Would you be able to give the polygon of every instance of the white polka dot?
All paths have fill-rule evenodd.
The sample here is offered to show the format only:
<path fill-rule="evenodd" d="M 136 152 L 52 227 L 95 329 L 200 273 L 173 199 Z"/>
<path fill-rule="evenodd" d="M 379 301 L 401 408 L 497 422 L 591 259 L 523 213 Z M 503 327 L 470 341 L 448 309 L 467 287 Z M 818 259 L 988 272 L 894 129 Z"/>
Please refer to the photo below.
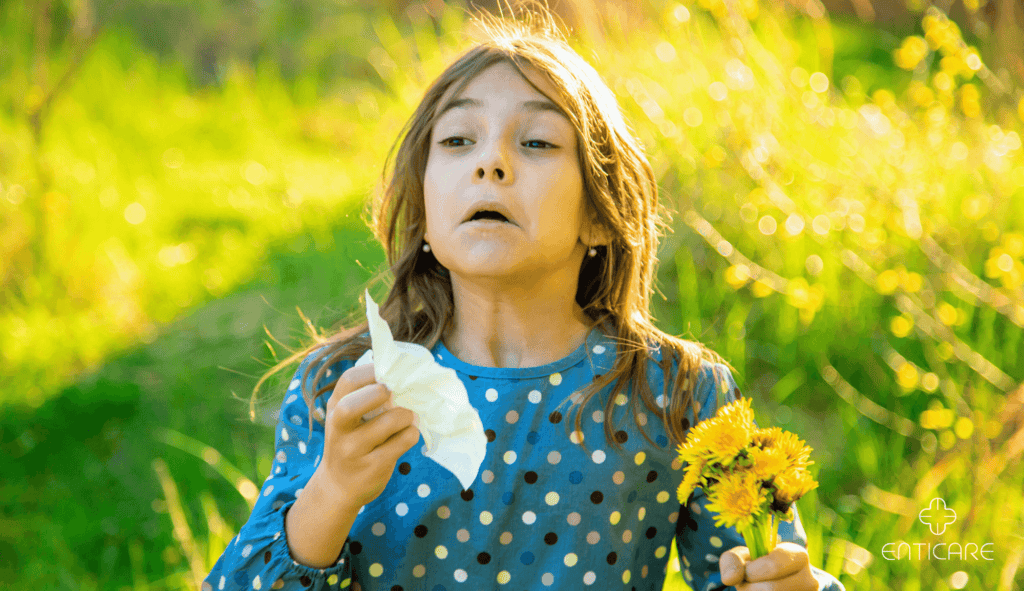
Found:
<path fill-rule="evenodd" d="M 593 411 L 592 418 L 595 423 L 600 423 L 604 421 L 604 412 L 600 410 Z"/>
<path fill-rule="evenodd" d="M 400 516 L 404 516 L 408 514 L 409 510 L 408 505 L 404 502 L 396 505 L 396 513 Z"/>
<path fill-rule="evenodd" d="M 417 492 L 419 497 L 423 498 L 427 497 L 430 493 L 430 487 L 425 483 L 418 486 Z"/>
<path fill-rule="evenodd" d="M 494 474 L 492 471 L 485 469 L 481 474 L 481 480 L 486 484 L 493 482 L 494 478 Z"/>
<path fill-rule="evenodd" d="M 329 369 L 327 371 L 326 369 L 325 377 L 331 377 L 333 373 L 333 370 Z"/>
<path fill-rule="evenodd" d="M 544 573 L 542 577 L 542 583 L 546 586 L 552 586 L 554 578 L 552 573 L 548 573 Z"/>
<path fill-rule="evenodd" d="M 454 577 L 456 581 L 460 582 L 466 582 L 468 575 L 466 571 L 462 569 L 456 569 L 454 573 Z"/>
<path fill-rule="evenodd" d="M 269 485 L 268 487 L 264 489 L 263 496 L 265 497 L 269 496 L 274 489 L 274 485 Z"/>
<path fill-rule="evenodd" d="M 556 449 L 548 453 L 547 459 L 549 463 L 555 465 L 559 463 L 561 459 L 561 454 Z"/>
<path fill-rule="evenodd" d="M 597 354 L 603 354 L 606 350 L 606 348 L 602 345 L 595 345 L 597 346 L 593 347 L 593 352 Z"/>
<path fill-rule="evenodd" d="M 710 563 L 714 563 L 718 562 L 719 558 L 716 554 L 707 553 L 704 559 Z"/>
<path fill-rule="evenodd" d="M 709 541 L 713 547 L 718 548 L 722 547 L 723 543 L 721 539 L 719 537 L 715 536 L 710 536 Z"/>
<path fill-rule="evenodd" d="M 375 522 L 371 529 L 373 534 L 377 536 L 382 536 L 386 531 L 386 525 L 380 522 Z"/>
<path fill-rule="evenodd" d="M 247 544 L 243 549 L 241 553 L 242 557 L 247 557 L 251 554 L 253 547 L 251 544 Z"/>
<path fill-rule="evenodd" d="M 279 450 L 275 456 L 275 460 L 281 463 L 283 463 L 287 462 L 287 456 L 284 450 Z"/>
<path fill-rule="evenodd" d="M 664 408 L 666 404 L 665 398 L 664 395 L 658 395 L 656 399 L 656 402 L 659 407 Z"/>
<path fill-rule="evenodd" d="M 509 450 L 504 454 L 503 458 L 506 464 L 511 464 L 516 461 L 517 455 L 515 451 Z"/>
<path fill-rule="evenodd" d="M 562 382 L 562 378 L 561 374 L 556 372 L 549 377 L 549 380 L 552 385 L 557 386 Z"/>
<path fill-rule="evenodd" d="M 300 380 L 298 379 L 293 379 L 289 386 L 289 390 L 291 390 L 299 387 L 300 385 Z"/>
<path fill-rule="evenodd" d="M 583 581 L 585 585 L 589 585 L 593 584 L 596 580 L 596 573 L 593 571 L 589 571 L 583 576 Z"/>
<path fill-rule="evenodd" d="M 362 505 L 360 509 L 357 514 L 361 514 L 363 513 L 365 509 L 365 505 Z"/>
<path fill-rule="evenodd" d="M 286 429 L 282 427 L 281 432 L 281 437 L 283 441 L 288 441 L 289 439 L 289 435 Z"/>
<path fill-rule="evenodd" d="M 542 396 L 540 392 L 536 390 L 532 390 L 528 395 L 528 400 L 532 403 L 536 404 L 540 402 L 542 398 Z"/>
<path fill-rule="evenodd" d="M 536 514 L 531 511 L 526 511 L 522 517 L 523 522 L 528 525 L 532 525 L 536 520 Z"/>
<path fill-rule="evenodd" d="M 222 575 L 219 581 L 218 589 L 223 590 L 226 582 L 226 578 Z"/>
<path fill-rule="evenodd" d="M 293 415 L 289 419 L 292 424 L 297 426 L 301 426 L 302 422 L 302 420 L 299 416 L 295 415 Z"/>
<path fill-rule="evenodd" d="M 295 497 L 297 498 L 301 495 L 304 490 L 304 488 L 298 488 L 295 493 Z"/>
<path fill-rule="evenodd" d="M 485 395 L 486 399 L 491 402 L 495 402 L 498 398 L 498 394 L 497 390 L 493 388 L 486 389 Z"/>
<path fill-rule="evenodd" d="M 578 392 L 574 392 L 574 393 L 569 396 L 571 397 L 569 397 L 572 402 L 577 404 L 581 402 L 583 398 L 582 394 Z"/>
<path fill-rule="evenodd" d="M 262 583 L 260 578 L 258 574 L 254 579 L 252 585 L 254 590 L 256 591 L 260 591 L 262 587 Z"/>
<path fill-rule="evenodd" d="M 592 457 L 593 460 L 596 464 L 600 464 L 604 462 L 606 458 L 606 454 L 601 450 L 597 450 L 593 452 Z"/>
<path fill-rule="evenodd" d="M 307 449 L 307 447 L 305 441 L 299 439 L 298 443 L 298 447 L 301 454 L 305 454 Z"/>
<path fill-rule="evenodd" d="M 292 394 L 286 399 L 285 404 L 290 404 L 294 402 L 298 397 L 296 394 Z"/>

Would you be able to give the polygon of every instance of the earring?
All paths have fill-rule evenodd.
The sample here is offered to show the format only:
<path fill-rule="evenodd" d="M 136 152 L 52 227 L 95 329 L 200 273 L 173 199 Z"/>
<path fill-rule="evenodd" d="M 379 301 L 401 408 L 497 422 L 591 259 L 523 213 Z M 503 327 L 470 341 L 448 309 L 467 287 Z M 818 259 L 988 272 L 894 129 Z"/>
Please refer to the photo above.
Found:
<path fill-rule="evenodd" d="M 597 252 L 595 247 L 591 247 L 588 252 L 588 256 L 592 257 L 596 256 Z"/>
<path fill-rule="evenodd" d="M 431 250 L 431 249 L 428 243 L 424 243 L 422 250 L 425 252 L 430 252 Z"/>

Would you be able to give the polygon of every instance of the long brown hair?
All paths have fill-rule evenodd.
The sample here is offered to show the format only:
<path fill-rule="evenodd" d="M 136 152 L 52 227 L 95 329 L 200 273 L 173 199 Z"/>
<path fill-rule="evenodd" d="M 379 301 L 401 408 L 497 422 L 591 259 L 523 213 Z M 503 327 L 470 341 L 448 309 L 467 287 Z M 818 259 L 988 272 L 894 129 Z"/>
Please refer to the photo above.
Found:
<path fill-rule="evenodd" d="M 578 137 L 578 160 L 584 183 L 584 199 L 595 220 L 610 231 L 611 243 L 597 248 L 598 256 L 586 257 L 580 269 L 576 300 L 588 319 L 588 333 L 603 326 L 618 346 L 614 367 L 571 396 L 576 413 L 573 430 L 579 431 L 583 407 L 605 386 L 615 383 L 605 409 L 604 429 L 609 445 L 622 450 L 612 431 L 615 399 L 631 383 L 634 421 L 647 441 L 653 443 L 639 422 L 639 401 L 663 421 L 674 445 L 681 444 L 690 425 L 685 416 L 688 407 L 699 417 L 693 396 L 701 361 L 723 362 L 722 358 L 702 344 L 667 335 L 653 325 L 649 312 L 651 290 L 657 264 L 657 245 L 669 213 L 659 202 L 656 178 L 640 144 L 626 125 L 614 94 L 597 72 L 566 43 L 547 7 L 533 6 L 522 19 L 499 18 L 482 11 L 475 20 L 483 39 L 453 62 L 430 86 L 389 152 L 384 169 L 385 175 L 397 144 L 394 168 L 383 192 L 378 191 L 373 199 L 371 229 L 386 251 L 389 271 L 375 277 L 375 281 L 393 273 L 394 281 L 379 310 L 396 340 L 420 344 L 431 350 L 453 320 L 453 296 L 450 278 L 431 253 L 421 250 L 426 223 L 423 186 L 432 130 L 446 92 L 454 85 L 453 98 L 481 71 L 499 62 L 509 63 L 522 74 L 525 66 L 548 77 L 567 107 Z M 310 430 L 313 418 L 323 423 L 322 415 L 313 414 L 316 398 L 333 390 L 337 379 L 314 393 L 305 387 L 311 370 L 318 367 L 313 383 L 319 383 L 330 366 L 340 360 L 356 360 L 371 347 L 366 320 L 324 339 L 313 332 L 315 342 L 274 366 L 257 383 L 252 396 L 269 376 L 320 349 L 301 378 L 303 396 L 310 410 Z M 651 353 L 661 350 L 665 408 L 657 406 L 645 373 Z M 678 368 L 673 380 L 668 379 L 674 363 Z"/>

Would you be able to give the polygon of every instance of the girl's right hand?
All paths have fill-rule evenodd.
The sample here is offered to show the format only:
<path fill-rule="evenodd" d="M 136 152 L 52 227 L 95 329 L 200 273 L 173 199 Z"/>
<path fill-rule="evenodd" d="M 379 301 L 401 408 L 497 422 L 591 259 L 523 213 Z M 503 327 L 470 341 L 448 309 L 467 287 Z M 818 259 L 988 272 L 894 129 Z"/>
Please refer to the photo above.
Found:
<path fill-rule="evenodd" d="M 398 459 L 419 441 L 420 434 L 415 422 L 415 415 L 410 409 L 390 406 L 391 394 L 386 386 L 375 381 L 373 362 L 346 370 L 339 378 L 327 405 L 325 424 L 325 440 L 323 458 L 314 475 L 335 495 L 337 500 L 355 510 L 377 498 L 387 485 Z M 363 421 L 363 416 L 374 411 L 380 412 L 368 421 Z"/>

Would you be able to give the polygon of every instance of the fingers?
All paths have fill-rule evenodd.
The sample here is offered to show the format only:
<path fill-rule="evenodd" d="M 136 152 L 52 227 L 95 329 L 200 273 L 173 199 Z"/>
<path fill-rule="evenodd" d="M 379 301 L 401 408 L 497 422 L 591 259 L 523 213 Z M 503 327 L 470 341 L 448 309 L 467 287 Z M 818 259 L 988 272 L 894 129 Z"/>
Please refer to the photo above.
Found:
<path fill-rule="evenodd" d="M 747 582 L 778 581 L 805 570 L 809 573 L 809 561 L 806 549 L 799 545 L 791 542 L 780 542 L 769 554 L 749 562 L 745 566 L 745 578 Z"/>
<path fill-rule="evenodd" d="M 721 555 L 719 563 L 719 567 L 722 578 L 722 583 L 728 586 L 736 586 L 745 580 L 745 566 L 750 560 L 749 548 L 745 546 L 738 546 L 730 549 Z"/>

